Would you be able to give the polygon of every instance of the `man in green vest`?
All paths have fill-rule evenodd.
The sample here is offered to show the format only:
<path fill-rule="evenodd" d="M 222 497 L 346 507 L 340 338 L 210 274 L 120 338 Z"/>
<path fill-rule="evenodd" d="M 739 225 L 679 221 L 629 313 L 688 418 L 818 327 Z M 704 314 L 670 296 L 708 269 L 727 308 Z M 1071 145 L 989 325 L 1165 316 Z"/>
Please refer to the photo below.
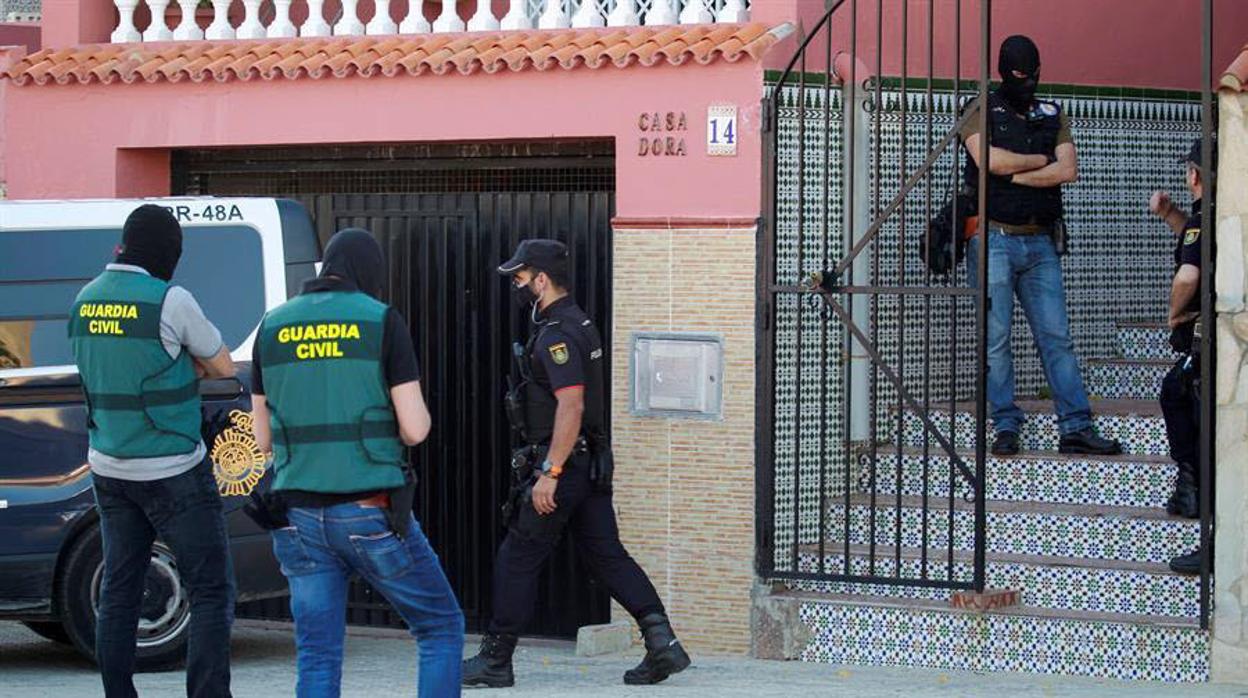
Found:
<path fill-rule="evenodd" d="M 258 519 L 267 519 L 272 530 L 274 550 L 291 590 L 291 611 L 296 625 L 298 696 L 338 696 L 341 679 L 347 586 L 352 574 L 359 574 L 401 614 L 419 645 L 419 696 L 459 696 L 464 624 L 462 612 L 437 557 L 411 513 L 412 482 L 405 447 L 423 442 L 432 423 L 421 393 L 417 361 L 407 323 L 396 310 L 377 300 L 387 282 L 381 247 L 366 230 L 350 229 L 336 233 L 326 248 L 322 273 L 306 285 L 302 294 L 266 314 L 255 342 L 252 389 L 255 433 L 260 449 L 273 452 L 274 485 L 278 500 L 266 502 Z"/>
<path fill-rule="evenodd" d="M 126 220 L 116 260 L 78 293 L 68 323 L 70 342 L 88 405 L 89 453 L 103 545 L 103 570 L 97 618 L 95 652 L 107 697 L 135 697 L 133 681 L 137 629 L 153 541 L 158 536 L 173 551 L 182 581 L 189 590 L 191 619 L 186 683 L 188 696 L 230 696 L 229 638 L 234 606 L 234 582 L 222 504 L 201 437 L 200 376 L 227 377 L 235 375 L 227 346 L 189 292 L 170 283 L 182 251 L 182 229 L 168 210 L 151 204 L 138 207 Z"/>

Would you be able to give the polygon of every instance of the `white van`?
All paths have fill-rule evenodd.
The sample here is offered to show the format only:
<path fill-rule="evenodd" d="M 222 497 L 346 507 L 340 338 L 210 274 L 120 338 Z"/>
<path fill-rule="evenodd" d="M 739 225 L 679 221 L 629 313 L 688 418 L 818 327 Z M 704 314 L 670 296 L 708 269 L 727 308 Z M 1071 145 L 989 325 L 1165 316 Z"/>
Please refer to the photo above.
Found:
<path fill-rule="evenodd" d="M 113 260 L 125 219 L 139 204 L 155 203 L 171 210 L 184 228 L 183 253 L 172 282 L 189 289 L 221 333 L 239 367 L 239 379 L 202 382 L 203 431 L 227 514 L 239 601 L 281 595 L 286 587 L 271 553 L 269 536 L 240 511 L 252 490 L 267 487 L 271 478 L 250 432 L 249 375 L 252 343 L 262 314 L 294 295 L 318 271 L 319 245 L 311 217 L 298 202 L 273 199 L 166 198 L 139 200 L 35 201 L 0 202 L 0 619 L 19 620 L 49 639 L 72 644 L 89 657 L 93 654 L 95 614 L 102 560 L 98 522 L 86 459 L 87 437 L 85 403 L 67 337 L 68 313 L 79 290 Z M 190 608 L 171 552 L 158 540 L 154 548 L 139 628 L 137 661 L 141 670 L 174 666 L 184 657 Z"/>

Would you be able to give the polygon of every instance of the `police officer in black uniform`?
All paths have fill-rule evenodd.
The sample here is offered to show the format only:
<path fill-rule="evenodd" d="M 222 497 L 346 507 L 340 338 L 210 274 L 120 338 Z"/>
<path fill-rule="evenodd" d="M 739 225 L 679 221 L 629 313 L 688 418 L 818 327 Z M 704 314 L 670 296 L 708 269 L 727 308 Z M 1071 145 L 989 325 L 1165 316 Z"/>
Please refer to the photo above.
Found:
<path fill-rule="evenodd" d="M 1168 321 L 1171 347 L 1182 356 L 1165 376 L 1161 386 L 1160 401 L 1166 424 L 1171 456 L 1178 466 L 1175 488 L 1166 505 L 1167 513 L 1188 518 L 1199 518 L 1199 443 L 1200 435 L 1199 412 L 1200 367 L 1201 257 L 1202 202 L 1207 179 L 1201 170 L 1202 141 L 1198 137 L 1183 160 L 1187 166 L 1187 184 L 1193 198 L 1190 215 L 1185 216 L 1164 192 L 1155 192 L 1150 202 L 1150 210 L 1165 221 L 1178 236 L 1174 253 L 1175 271 L 1170 294 Z M 1199 574 L 1200 551 L 1173 558 L 1170 565 L 1176 573 Z"/>
<path fill-rule="evenodd" d="M 626 684 L 654 684 L 686 668 L 691 661 L 675 636 L 653 584 L 621 544 L 612 502 L 610 446 L 606 439 L 607 407 L 604 401 L 604 351 L 598 330 L 568 294 L 569 266 L 567 247 L 554 240 L 534 239 L 521 242 L 513 257 L 497 269 L 512 280 L 511 289 L 518 304 L 531 313 L 532 325 L 528 344 L 517 350 L 518 375 L 507 395 L 507 414 L 525 444 L 513 454 L 512 468 L 516 486 L 505 513 L 509 530 L 497 554 L 494 575 L 494 614 L 477 656 L 464 661 L 462 682 L 469 686 L 507 687 L 514 684 L 512 657 L 518 636 L 531 616 L 536 598 L 538 575 L 565 528 L 569 529 L 591 571 L 638 623 L 648 652 L 640 664 L 623 675 Z"/>

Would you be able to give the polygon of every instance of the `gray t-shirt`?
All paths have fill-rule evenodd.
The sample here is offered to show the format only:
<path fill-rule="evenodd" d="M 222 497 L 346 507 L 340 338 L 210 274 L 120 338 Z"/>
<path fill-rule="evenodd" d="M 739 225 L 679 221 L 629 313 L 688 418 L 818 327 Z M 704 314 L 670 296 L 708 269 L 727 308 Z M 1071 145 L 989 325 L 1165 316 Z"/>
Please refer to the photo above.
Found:
<path fill-rule="evenodd" d="M 207 359 L 216 355 L 222 349 L 223 341 L 219 331 L 204 315 L 202 310 L 190 292 L 180 286 L 170 286 L 162 307 L 160 332 L 163 345 L 170 357 L 176 359 L 184 349 L 193 357 Z M 92 449 L 88 451 L 88 461 L 94 473 L 108 477 L 136 481 L 148 481 L 172 477 L 186 472 L 202 461 L 207 451 L 202 440 L 192 452 L 178 455 L 135 459 L 116 458 Z M 148 274 L 146 270 L 137 266 L 116 263 L 107 265 L 106 270 Z"/>

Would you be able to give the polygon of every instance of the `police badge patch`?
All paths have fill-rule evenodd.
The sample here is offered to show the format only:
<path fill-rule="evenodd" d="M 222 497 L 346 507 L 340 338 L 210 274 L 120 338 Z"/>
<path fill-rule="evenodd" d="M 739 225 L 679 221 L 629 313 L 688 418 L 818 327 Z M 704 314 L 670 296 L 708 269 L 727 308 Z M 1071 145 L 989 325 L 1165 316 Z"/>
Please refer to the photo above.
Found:
<path fill-rule="evenodd" d="M 1195 243 L 1199 238 L 1201 230 L 1199 227 L 1188 229 L 1185 233 L 1183 243 L 1185 245 L 1190 245 Z"/>
<path fill-rule="evenodd" d="M 253 419 L 251 414 L 242 410 L 234 410 L 229 414 L 231 425 L 221 431 L 213 443 L 210 458 L 213 464 L 213 471 L 221 496 L 244 496 L 250 494 L 264 474 L 266 459 L 256 443 L 252 429 Z"/>
<path fill-rule="evenodd" d="M 549 351 L 553 361 L 558 365 L 566 364 L 569 358 L 567 347 L 565 342 L 560 342 L 550 346 Z"/>

